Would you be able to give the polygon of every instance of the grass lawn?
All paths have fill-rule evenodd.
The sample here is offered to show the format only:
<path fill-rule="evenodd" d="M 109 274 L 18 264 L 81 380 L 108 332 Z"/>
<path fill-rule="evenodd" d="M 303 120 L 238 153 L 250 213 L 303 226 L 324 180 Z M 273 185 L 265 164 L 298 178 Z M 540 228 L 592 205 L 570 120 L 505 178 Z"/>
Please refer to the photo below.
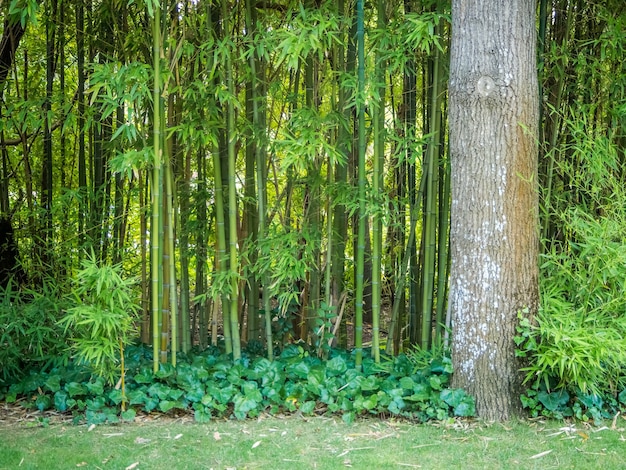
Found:
<path fill-rule="evenodd" d="M 293 417 L 264 417 L 256 420 L 238 421 L 218 420 L 205 424 L 162 418 L 152 419 L 144 418 L 135 423 L 94 427 L 54 424 L 44 427 L 31 423 L 0 423 L 0 469 L 160 469 L 167 470 L 190 469 L 262 469 L 281 470 L 354 468 L 367 470 L 405 468 L 448 469 L 619 469 L 626 469 L 626 420 L 620 416 L 603 428 L 553 421 L 513 422 L 502 425 L 462 421 L 446 424 L 420 425 L 403 422 L 366 419 L 347 426 L 340 419 L 317 417 L 307 418 Z"/>

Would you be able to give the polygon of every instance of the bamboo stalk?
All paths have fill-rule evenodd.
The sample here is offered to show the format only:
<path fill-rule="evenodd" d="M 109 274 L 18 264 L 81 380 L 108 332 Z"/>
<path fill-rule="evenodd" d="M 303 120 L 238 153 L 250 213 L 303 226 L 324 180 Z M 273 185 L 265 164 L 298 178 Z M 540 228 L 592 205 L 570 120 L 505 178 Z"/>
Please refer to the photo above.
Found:
<path fill-rule="evenodd" d="M 233 99 L 235 95 L 233 76 L 233 71 L 231 55 L 231 50 L 226 55 L 226 82 L 230 97 L 227 103 L 227 127 L 226 131 L 228 156 L 228 181 L 229 243 L 229 273 L 231 290 L 230 295 L 230 306 L 229 317 L 233 359 L 237 361 L 241 356 L 241 351 L 238 312 L 238 274 L 239 270 L 238 255 L 237 224 L 236 170 L 235 137 L 235 116 Z M 225 38 L 229 38 L 229 23 L 228 0 L 222 0 L 222 18 Z"/>
<path fill-rule="evenodd" d="M 363 309 L 364 285 L 365 220 L 366 214 L 365 187 L 366 183 L 365 162 L 366 139 L 365 132 L 365 105 L 364 101 L 365 85 L 364 42 L 364 9 L 363 0 L 357 0 L 357 45 L 358 67 L 357 92 L 358 128 L 358 191 L 359 207 L 356 264 L 356 287 L 355 314 L 355 365 L 357 369 L 361 367 L 362 357 Z"/>
<path fill-rule="evenodd" d="M 153 40 L 153 64 L 154 72 L 153 95 L 153 146 L 154 156 L 152 176 L 152 199 L 151 248 L 152 321 L 153 337 L 153 366 L 154 372 L 158 371 L 159 365 L 159 346 L 160 328 L 162 283 L 160 266 L 161 262 L 159 236 L 162 230 L 161 212 L 162 208 L 161 197 L 161 179 L 162 153 L 161 116 L 162 112 L 161 101 L 161 71 L 160 66 L 161 44 L 161 7 L 156 7 L 154 11 L 152 24 Z"/>

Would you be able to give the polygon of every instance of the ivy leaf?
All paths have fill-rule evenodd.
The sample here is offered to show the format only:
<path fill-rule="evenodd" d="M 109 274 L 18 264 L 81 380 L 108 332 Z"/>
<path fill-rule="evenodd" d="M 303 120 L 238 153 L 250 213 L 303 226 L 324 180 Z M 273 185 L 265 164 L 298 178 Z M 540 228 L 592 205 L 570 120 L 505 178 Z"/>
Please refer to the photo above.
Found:
<path fill-rule="evenodd" d="M 61 375 L 50 375 L 44 384 L 47 389 L 53 393 L 54 393 L 58 392 L 61 388 L 60 383 L 61 379 Z"/>
<path fill-rule="evenodd" d="M 411 377 L 402 377 L 399 382 L 401 387 L 406 390 L 413 390 L 415 385 L 415 383 Z"/>
<path fill-rule="evenodd" d="M 594 408 L 601 409 L 603 405 L 603 401 L 601 397 L 595 394 L 588 394 L 582 395 L 582 394 L 577 396 L 578 400 L 584 404 L 586 408 L 590 409 Z"/>
<path fill-rule="evenodd" d="M 130 406 L 131 405 L 141 405 L 146 402 L 147 397 L 145 391 L 143 390 L 137 389 L 139 390 L 134 390 L 128 393 L 128 398 Z"/>
<path fill-rule="evenodd" d="M 168 400 L 161 400 L 159 404 L 159 408 L 162 412 L 166 413 L 171 410 L 175 408 L 181 409 L 185 409 L 185 407 L 182 403 L 178 401 Z"/>
<path fill-rule="evenodd" d="M 626 387 L 618 396 L 619 401 L 623 404 L 626 404 Z"/>
<path fill-rule="evenodd" d="M 85 386 L 80 383 L 76 382 L 70 382 L 65 385 L 65 388 L 71 398 L 73 398 L 77 396 L 82 396 L 86 395 L 86 390 Z"/>
<path fill-rule="evenodd" d="M 442 381 L 441 377 L 436 375 L 433 375 L 429 377 L 429 381 L 430 385 L 433 390 L 442 390 Z"/>
<path fill-rule="evenodd" d="M 561 391 L 549 393 L 545 391 L 540 391 L 537 396 L 538 400 L 542 403 L 545 408 L 550 411 L 556 411 L 561 405 L 565 405 L 569 401 L 570 397 L 566 390 L 561 390 Z"/>
<path fill-rule="evenodd" d="M 375 376 L 367 376 L 361 383 L 361 390 L 364 391 L 376 391 L 379 389 L 379 385 L 380 379 Z"/>
<path fill-rule="evenodd" d="M 136 416 L 136 412 L 135 410 L 131 408 L 121 413 L 121 418 L 126 421 L 132 421 L 134 420 Z"/>
<path fill-rule="evenodd" d="M 303 379 L 307 378 L 310 371 L 310 366 L 303 361 L 290 365 L 287 369 L 288 373 L 294 375 L 299 378 Z"/>
<path fill-rule="evenodd" d="M 201 423 L 208 423 L 211 419 L 211 412 L 206 409 L 199 409 L 194 411 L 194 418 L 196 422 Z"/>
<path fill-rule="evenodd" d="M 469 397 L 470 396 L 465 396 L 461 402 L 454 408 L 454 412 L 455 416 L 464 417 L 471 417 L 475 415 L 475 404 L 473 398 Z"/>
<path fill-rule="evenodd" d="M 258 402 L 243 395 L 237 395 L 234 399 L 234 414 L 236 418 L 242 420 L 246 418 L 249 412 L 256 409 L 258 405 Z"/>
<path fill-rule="evenodd" d="M 108 396 L 111 401 L 116 405 L 119 405 L 122 401 L 123 398 L 121 390 L 115 389 L 114 389 L 109 392 Z"/>
<path fill-rule="evenodd" d="M 141 384 L 149 384 L 153 382 L 153 376 L 151 371 L 145 370 L 143 370 L 137 374 L 133 377 L 136 383 Z"/>
<path fill-rule="evenodd" d="M 304 414 L 312 414 L 315 409 L 316 403 L 316 402 L 311 400 L 303 403 L 302 404 L 299 409 Z"/>
<path fill-rule="evenodd" d="M 46 395 L 38 395 L 36 399 L 35 403 L 38 410 L 40 411 L 44 411 L 50 408 L 51 404 L 51 400 L 50 396 Z"/>
<path fill-rule="evenodd" d="M 440 397 L 445 403 L 454 408 L 458 406 L 463 400 L 466 396 L 465 390 L 459 389 L 446 389 L 440 392 Z"/>
<path fill-rule="evenodd" d="M 104 392 L 104 387 L 105 383 L 104 378 L 100 377 L 97 377 L 94 382 L 89 382 L 85 384 L 86 387 L 89 392 L 94 395 L 98 396 L 103 394 Z"/>
<path fill-rule="evenodd" d="M 171 377 L 175 375 L 176 370 L 175 369 L 171 364 L 167 363 L 161 363 L 159 366 L 159 370 L 154 374 L 157 378 L 166 379 Z"/>
<path fill-rule="evenodd" d="M 69 406 L 68 405 L 68 392 L 60 390 L 55 393 L 54 398 L 54 406 L 56 410 L 60 412 L 64 412 L 68 410 Z"/>
<path fill-rule="evenodd" d="M 354 421 L 356 416 L 354 412 L 351 411 L 351 412 L 344 413 L 342 416 L 342 420 L 347 424 L 352 424 Z"/>
<path fill-rule="evenodd" d="M 328 361 L 326 364 L 326 368 L 327 372 L 330 376 L 338 376 L 343 374 L 347 371 L 348 367 L 345 359 L 340 356 L 336 356 Z"/>

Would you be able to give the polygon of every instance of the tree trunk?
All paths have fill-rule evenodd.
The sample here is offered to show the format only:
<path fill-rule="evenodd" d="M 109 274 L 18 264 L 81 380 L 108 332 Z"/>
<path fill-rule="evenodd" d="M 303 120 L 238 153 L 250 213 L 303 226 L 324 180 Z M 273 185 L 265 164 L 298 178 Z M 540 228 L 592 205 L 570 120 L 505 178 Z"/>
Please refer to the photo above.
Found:
<path fill-rule="evenodd" d="M 453 346 L 452 357 L 455 368 L 453 387 L 462 387 L 475 397 L 478 416 L 488 420 L 506 420 L 520 412 L 521 377 L 513 339 L 518 312 L 526 307 L 534 314 L 538 303 L 538 246 L 537 153 L 538 95 L 536 61 L 535 0 L 459 0 L 453 2 L 450 77 L 450 108 L 449 112 L 452 194 L 450 299 L 453 323 Z"/>

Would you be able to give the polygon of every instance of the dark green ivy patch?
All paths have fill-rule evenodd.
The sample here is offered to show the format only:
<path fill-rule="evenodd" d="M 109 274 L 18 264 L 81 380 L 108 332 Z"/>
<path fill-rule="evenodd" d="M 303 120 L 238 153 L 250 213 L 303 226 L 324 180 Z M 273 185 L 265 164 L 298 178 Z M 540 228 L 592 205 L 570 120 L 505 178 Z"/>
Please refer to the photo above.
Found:
<path fill-rule="evenodd" d="M 319 414 L 338 414 L 348 423 L 358 416 L 375 415 L 393 415 L 421 421 L 440 420 L 455 416 L 468 417 L 475 415 L 474 400 L 462 390 L 449 389 L 448 385 L 452 370 L 449 359 L 432 359 L 425 368 L 418 369 L 403 355 L 388 359 L 382 366 L 369 359 L 364 359 L 361 370 L 355 369 L 353 356 L 344 351 L 332 350 L 327 361 L 322 361 L 297 345 L 289 345 L 274 362 L 258 356 L 245 356 L 237 362 L 214 350 L 187 356 L 179 355 L 179 363 L 176 368 L 163 363 L 157 372 L 153 372 L 150 351 L 142 347 L 132 347 L 127 350 L 126 396 L 118 389 L 107 385 L 103 378 L 92 377 L 82 368 L 75 366 L 54 369 L 45 373 L 33 371 L 23 380 L 0 391 L 0 400 L 14 402 L 21 398 L 24 405 L 43 411 L 52 409 L 74 415 L 75 422 L 102 423 L 134 419 L 137 412 L 151 412 L 170 413 L 177 409 L 193 413 L 196 421 L 206 422 L 215 417 L 232 417 L 242 420 L 262 413 L 299 412 L 306 415 Z M 126 411 L 120 413 L 124 402 Z"/>

